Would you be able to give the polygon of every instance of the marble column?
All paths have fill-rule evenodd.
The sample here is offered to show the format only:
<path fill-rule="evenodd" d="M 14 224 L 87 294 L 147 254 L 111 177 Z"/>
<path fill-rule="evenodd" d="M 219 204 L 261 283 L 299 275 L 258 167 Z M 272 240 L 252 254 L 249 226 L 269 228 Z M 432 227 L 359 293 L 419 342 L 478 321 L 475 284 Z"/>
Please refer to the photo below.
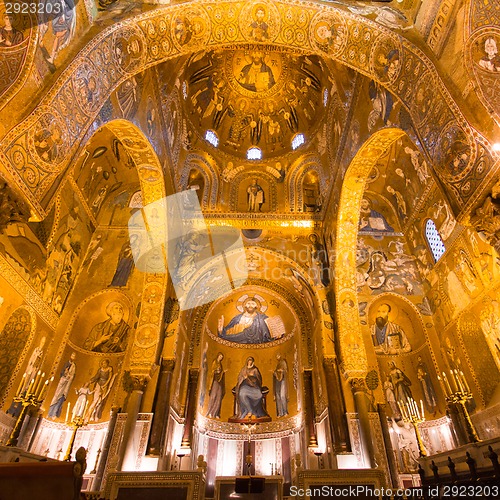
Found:
<path fill-rule="evenodd" d="M 375 452 L 371 435 L 371 430 L 369 418 L 369 401 L 364 378 L 351 378 L 349 381 L 353 393 L 355 406 L 359 421 L 360 436 L 365 457 L 365 461 L 369 467 L 376 468 L 377 466 L 375 459 Z"/>
<path fill-rule="evenodd" d="M 315 425 L 314 396 L 313 392 L 312 371 L 310 370 L 305 370 L 303 374 L 304 384 L 304 405 L 307 434 L 307 444 L 308 448 L 317 448 L 318 444 L 317 439 Z"/>
<path fill-rule="evenodd" d="M 340 375 L 337 363 L 337 357 L 325 357 L 323 361 L 326 383 L 330 418 L 329 419 L 333 450 L 337 453 L 348 452 L 351 450 L 350 440 L 347 422 L 345 403 L 342 388 Z"/>
<path fill-rule="evenodd" d="M 464 420 L 463 411 L 460 404 L 456 403 L 448 402 L 446 406 L 446 411 L 452 423 L 452 428 L 454 432 L 454 437 L 456 441 L 457 446 L 461 446 L 469 443 L 468 435 L 464 424 Z"/>
<path fill-rule="evenodd" d="M 123 470 L 123 467 L 127 465 L 127 459 L 130 460 L 135 453 L 133 436 L 135 431 L 136 424 L 142 401 L 142 399 L 147 383 L 147 379 L 143 377 L 133 376 L 134 380 L 134 386 L 129 398 L 127 406 L 127 418 L 125 423 L 119 455 L 117 470 Z"/>
<path fill-rule="evenodd" d="M 108 458 L 110 446 L 112 441 L 117 419 L 118 413 L 120 409 L 117 407 L 112 407 L 110 421 L 109 421 L 106 435 L 105 440 L 102 447 L 99 462 L 94 480 L 92 484 L 92 489 L 95 491 L 99 491 L 101 486 L 103 476 Z"/>
<path fill-rule="evenodd" d="M 164 446 L 168 422 L 170 396 L 173 372 L 175 364 L 175 360 L 171 359 L 162 359 L 153 409 L 154 413 L 150 438 L 148 446 L 148 454 L 153 455 L 158 455 L 162 456 L 164 453 Z"/>
<path fill-rule="evenodd" d="M 193 442 L 193 425 L 195 420 L 197 407 L 196 399 L 198 386 L 199 372 L 199 368 L 194 368 L 189 370 L 188 388 L 186 396 L 186 402 L 184 418 L 184 429 L 181 446 L 184 448 L 190 448 Z"/>
<path fill-rule="evenodd" d="M 397 489 L 399 485 L 398 482 L 398 471 L 393 450 L 392 442 L 389 428 L 387 410 L 385 404 L 378 404 L 377 411 L 378 411 L 383 437 L 389 468 L 391 478 L 392 486 L 393 488 Z"/>

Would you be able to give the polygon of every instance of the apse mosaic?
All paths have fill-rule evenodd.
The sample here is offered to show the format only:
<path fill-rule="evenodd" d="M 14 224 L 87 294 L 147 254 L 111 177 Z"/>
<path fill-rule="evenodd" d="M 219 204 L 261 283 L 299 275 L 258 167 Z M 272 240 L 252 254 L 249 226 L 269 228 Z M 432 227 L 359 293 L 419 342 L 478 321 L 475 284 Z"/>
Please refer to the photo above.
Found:
<path fill-rule="evenodd" d="M 211 306 L 205 321 L 200 367 L 200 384 L 198 406 L 200 414 L 207 419 L 219 420 L 232 424 L 249 422 L 268 423 L 279 421 L 281 425 L 295 425 L 285 419 L 296 414 L 298 402 L 296 392 L 299 386 L 299 355 L 297 347 L 298 320 L 283 297 L 267 289 L 253 286 L 243 288 L 220 299 Z"/>
<path fill-rule="evenodd" d="M 208 314 L 207 327 L 207 332 L 212 339 L 224 345 L 252 348 L 273 346 L 287 341 L 293 336 L 296 330 L 296 322 L 293 314 L 286 303 L 277 295 L 267 290 L 248 290 L 243 286 L 240 290 L 241 295 L 223 298 L 216 302 Z"/>

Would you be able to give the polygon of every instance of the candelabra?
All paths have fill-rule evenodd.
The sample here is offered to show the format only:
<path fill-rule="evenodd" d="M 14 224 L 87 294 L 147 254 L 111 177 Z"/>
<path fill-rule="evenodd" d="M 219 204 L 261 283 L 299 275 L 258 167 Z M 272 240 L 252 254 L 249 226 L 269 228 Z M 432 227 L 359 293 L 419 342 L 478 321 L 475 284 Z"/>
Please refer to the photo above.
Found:
<path fill-rule="evenodd" d="M 92 474 L 96 474 L 98 465 L 99 463 L 99 459 L 102 452 L 101 448 L 99 448 L 97 452 L 96 459 L 93 470 L 89 473 Z"/>
<path fill-rule="evenodd" d="M 73 429 L 68 447 L 66 454 L 64 458 L 64 461 L 68 461 L 70 460 L 74 443 L 78 429 L 85 425 L 85 421 L 83 417 L 81 416 L 74 416 L 72 421 L 71 424 L 73 428 Z"/>
<path fill-rule="evenodd" d="M 438 379 L 444 392 L 446 401 L 452 404 L 460 404 L 464 416 L 467 429 L 467 432 L 470 442 L 481 442 L 469 414 L 467 407 L 467 402 L 473 398 L 472 392 L 462 371 L 457 369 L 452 370 L 449 370 L 450 374 L 449 380 L 445 372 L 442 372 L 442 378 L 438 375 Z"/>
<path fill-rule="evenodd" d="M 19 435 L 26 415 L 30 407 L 38 407 L 41 405 L 45 398 L 49 383 L 53 381 L 53 377 L 44 381 L 45 377 L 45 373 L 38 371 L 37 375 L 28 382 L 26 379 L 26 372 L 23 376 L 15 397 L 13 398 L 14 402 L 21 405 L 21 411 L 17 419 L 13 429 L 7 442 L 7 446 L 17 446 Z"/>
<path fill-rule="evenodd" d="M 398 401 L 398 405 L 400 409 L 403 419 L 407 423 L 411 423 L 414 428 L 417 440 L 419 451 L 420 457 L 424 457 L 428 455 L 427 454 L 420 432 L 418 425 L 419 424 L 425 421 L 423 402 L 424 401 L 420 400 L 420 409 L 416 402 L 413 398 L 408 398 L 406 402 Z"/>

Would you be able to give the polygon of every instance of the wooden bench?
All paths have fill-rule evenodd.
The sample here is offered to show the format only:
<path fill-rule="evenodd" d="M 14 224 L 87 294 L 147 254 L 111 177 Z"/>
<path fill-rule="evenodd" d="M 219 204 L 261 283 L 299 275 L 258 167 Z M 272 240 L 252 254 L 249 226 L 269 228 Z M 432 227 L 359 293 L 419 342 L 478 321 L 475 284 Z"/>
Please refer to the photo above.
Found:
<path fill-rule="evenodd" d="M 85 453 L 82 462 L 81 457 L 77 457 L 78 462 L 44 462 L 18 462 L 0 463 L 0 500 L 79 500 L 85 463 Z"/>

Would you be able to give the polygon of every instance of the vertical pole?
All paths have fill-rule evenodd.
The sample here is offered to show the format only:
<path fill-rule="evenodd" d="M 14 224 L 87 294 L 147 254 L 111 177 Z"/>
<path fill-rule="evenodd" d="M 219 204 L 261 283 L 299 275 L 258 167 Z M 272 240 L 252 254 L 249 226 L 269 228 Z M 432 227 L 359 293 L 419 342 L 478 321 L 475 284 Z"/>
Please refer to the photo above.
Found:
<path fill-rule="evenodd" d="M 133 437 L 135 430 L 137 420 L 140 409 L 145 388 L 147 384 L 147 380 L 144 377 L 134 376 L 134 388 L 130 395 L 127 407 L 127 418 L 126 420 L 118 458 L 117 470 L 123 470 L 123 466 L 127 464 L 127 459 L 134 454 L 134 441 Z"/>
<path fill-rule="evenodd" d="M 176 362 L 172 359 L 162 359 L 160 372 L 154 405 L 154 414 L 152 424 L 151 434 L 148 447 L 148 453 L 152 455 L 158 455 L 163 456 L 164 452 L 164 446 L 167 429 L 169 410 L 169 404 L 172 380 L 173 370 Z"/>
<path fill-rule="evenodd" d="M 182 438 L 181 447 L 186 448 L 191 448 L 193 440 L 193 428 L 197 406 L 196 401 L 199 373 L 199 369 L 195 368 L 189 370 L 188 387 L 186 398 L 186 404 L 184 416 L 184 429 Z"/>
<path fill-rule="evenodd" d="M 101 485 L 104 472 L 109 453 L 110 446 L 112 441 L 114 431 L 116 424 L 119 408 L 114 406 L 111 411 L 111 417 L 108 426 L 107 432 L 104 443 L 102 447 L 102 451 L 96 474 L 92 486 L 92 490 L 99 491 Z"/>
<path fill-rule="evenodd" d="M 304 397 L 305 419 L 306 421 L 308 448 L 315 448 L 318 446 L 315 426 L 314 401 L 312 375 L 312 370 L 305 370 L 303 374 L 304 382 Z"/>
<path fill-rule="evenodd" d="M 364 378 L 351 378 L 350 380 L 351 388 L 353 393 L 355 406 L 359 421 L 360 427 L 360 434 L 365 456 L 365 460 L 368 464 L 370 468 L 376 468 L 377 466 L 375 459 L 375 452 L 372 439 L 371 438 L 371 430 L 368 411 L 369 405 L 369 400 L 367 394 L 367 390 Z"/>
<path fill-rule="evenodd" d="M 342 389 L 340 374 L 338 369 L 336 357 L 325 357 L 323 363 L 326 381 L 330 418 L 329 420 L 332 439 L 333 448 L 336 453 L 343 452 L 347 452 L 351 451 L 351 446 L 347 422 L 345 401 Z"/>

